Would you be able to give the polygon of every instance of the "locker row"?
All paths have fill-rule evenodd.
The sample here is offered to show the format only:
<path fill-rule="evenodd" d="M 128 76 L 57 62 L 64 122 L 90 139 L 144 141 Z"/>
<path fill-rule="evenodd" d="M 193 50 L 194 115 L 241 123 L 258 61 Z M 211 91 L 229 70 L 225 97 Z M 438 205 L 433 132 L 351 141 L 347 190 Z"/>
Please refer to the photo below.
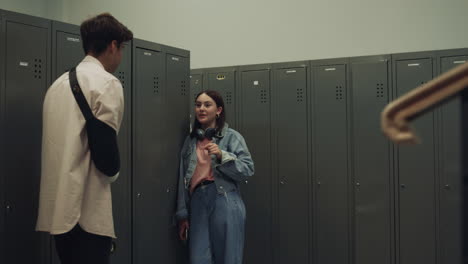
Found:
<path fill-rule="evenodd" d="M 462 120 L 468 124 L 468 97 L 457 98 L 420 117 L 414 124 L 423 144 L 411 146 L 397 146 L 386 139 L 380 129 L 380 113 L 388 102 L 436 77 L 441 73 L 468 61 L 468 49 L 447 50 L 308 61 L 198 69 L 191 69 L 191 109 L 196 93 L 209 88 L 220 91 L 226 99 L 227 122 L 244 135 L 256 165 L 256 174 L 241 188 L 248 212 L 244 263 L 314 263 L 318 264 L 339 263 L 389 263 L 407 264 L 414 263 L 462 263 L 468 251 L 466 247 L 467 235 L 462 226 L 468 223 L 462 206 L 467 202 L 467 174 L 462 167 L 462 134 Z"/>
<path fill-rule="evenodd" d="M 119 145 L 121 156 L 121 170 L 119 178 L 112 186 L 114 224 L 118 239 L 114 241 L 111 263 L 147 263 L 151 260 L 158 259 L 165 263 L 185 263 L 183 245 L 177 241 L 174 217 L 179 151 L 184 138 L 189 133 L 189 121 L 188 112 L 190 51 L 137 39 L 125 46 L 122 62 L 114 74 L 121 82 L 124 90 L 125 112 L 119 135 Z M 0 198 L 0 263 L 59 263 L 52 240 L 49 236 L 35 231 L 37 213 L 40 176 L 42 113 L 42 104 L 46 90 L 55 79 L 81 61 L 84 57 L 78 26 L 0 10 Z"/>

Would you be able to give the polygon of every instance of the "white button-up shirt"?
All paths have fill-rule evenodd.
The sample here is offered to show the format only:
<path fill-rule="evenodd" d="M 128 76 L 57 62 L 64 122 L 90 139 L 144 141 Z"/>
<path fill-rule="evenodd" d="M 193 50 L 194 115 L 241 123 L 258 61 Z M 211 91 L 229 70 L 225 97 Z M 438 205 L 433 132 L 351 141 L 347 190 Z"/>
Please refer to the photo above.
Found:
<path fill-rule="evenodd" d="M 54 234 L 60 234 L 68 232 L 78 223 L 87 232 L 104 236 L 115 237 L 112 213 L 111 189 L 109 177 L 98 171 L 91 160 L 85 124 L 85 120 L 71 91 L 68 72 L 60 76 L 47 91 L 43 107 L 42 164 L 39 209 L 37 225 L 36 229 Z M 95 117 L 119 131 L 124 109 L 123 89 L 119 80 L 105 70 L 102 64 L 95 58 L 87 55 L 77 67 L 77 78 L 84 95 Z"/>

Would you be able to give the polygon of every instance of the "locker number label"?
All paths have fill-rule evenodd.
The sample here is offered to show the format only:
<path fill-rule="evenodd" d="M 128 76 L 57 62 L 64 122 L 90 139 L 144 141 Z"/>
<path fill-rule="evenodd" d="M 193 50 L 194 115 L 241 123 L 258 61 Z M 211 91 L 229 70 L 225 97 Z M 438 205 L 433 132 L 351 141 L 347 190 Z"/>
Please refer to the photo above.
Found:
<path fill-rule="evenodd" d="M 74 42 L 80 42 L 80 39 L 79 38 L 67 37 L 67 41 Z"/>
<path fill-rule="evenodd" d="M 28 62 L 24 62 L 20 61 L 19 64 L 19 66 L 24 67 L 28 67 L 29 65 L 29 63 Z"/>
<path fill-rule="evenodd" d="M 172 57 L 172 60 L 177 61 L 179 61 L 179 58 L 175 57 Z"/>
<path fill-rule="evenodd" d="M 152 53 L 150 52 L 144 52 L 144 55 L 147 56 L 152 56 Z"/>
<path fill-rule="evenodd" d="M 258 86 L 259 85 L 259 81 L 255 81 L 254 80 L 253 85 Z"/>

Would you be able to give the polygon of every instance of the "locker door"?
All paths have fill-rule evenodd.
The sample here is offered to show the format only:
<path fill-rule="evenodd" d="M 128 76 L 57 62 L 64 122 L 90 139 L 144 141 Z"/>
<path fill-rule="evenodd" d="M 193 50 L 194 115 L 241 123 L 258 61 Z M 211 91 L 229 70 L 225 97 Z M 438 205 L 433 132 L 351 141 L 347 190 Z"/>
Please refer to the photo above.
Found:
<path fill-rule="evenodd" d="M 354 213 L 355 219 L 355 253 L 356 263 L 367 264 L 381 263 L 391 264 L 393 256 L 392 245 L 393 221 L 391 195 L 393 188 L 390 170 L 390 146 L 389 142 L 382 133 L 380 127 L 380 113 L 389 100 L 389 60 L 370 59 L 366 61 L 353 63 L 351 67 L 352 74 L 353 136 L 353 147 L 355 203 Z"/>
<path fill-rule="evenodd" d="M 235 100 L 236 74 L 235 70 L 231 72 L 225 72 L 207 73 L 207 89 L 218 91 L 222 96 L 224 100 L 225 106 L 226 121 L 230 127 L 235 129 L 236 125 L 236 115 Z"/>
<path fill-rule="evenodd" d="M 433 126 L 434 122 L 433 112 L 431 112 L 420 117 L 413 123 L 423 141 L 422 144 L 398 147 L 398 184 L 399 206 L 399 240 L 400 264 L 421 263 L 436 263 L 436 228 L 435 217 L 436 211 L 435 180 L 434 130 Z M 433 66 L 431 57 L 426 59 L 396 60 L 396 83 L 397 95 L 401 95 L 433 78 Z"/>
<path fill-rule="evenodd" d="M 52 32 L 53 36 L 52 43 L 53 47 L 52 50 L 53 54 L 52 79 L 54 80 L 61 76 L 65 72 L 69 71 L 72 67 L 77 66 L 79 62 L 83 59 L 85 55 L 82 46 L 82 42 L 81 37 L 79 31 L 79 26 L 57 22 L 55 20 L 52 25 L 53 29 Z"/>
<path fill-rule="evenodd" d="M 190 119 L 191 124 L 193 123 L 195 116 L 194 110 L 195 104 L 194 105 L 196 95 L 198 95 L 203 89 L 203 74 L 191 74 L 190 83 L 190 97 L 189 101 Z"/>
<path fill-rule="evenodd" d="M 166 132 L 164 138 L 168 142 L 164 156 L 164 160 L 166 167 L 163 173 L 166 180 L 165 185 L 166 193 L 164 213 L 164 217 L 162 220 L 162 226 L 164 233 L 164 257 L 160 259 L 162 263 L 186 263 L 186 255 L 182 254 L 185 248 L 178 238 L 178 227 L 173 219 L 174 213 L 176 211 L 177 191 L 179 171 L 180 151 L 185 139 L 189 133 L 189 84 L 189 58 L 182 57 L 177 55 L 167 54 L 166 56 L 167 106 L 176 111 L 167 110 L 164 128 Z"/>
<path fill-rule="evenodd" d="M 278 263 L 309 263 L 309 219 L 308 215 L 309 205 L 308 153 L 307 100 L 307 68 L 291 68 L 289 69 L 279 69 L 274 71 L 275 77 L 275 103 L 273 107 L 275 116 L 274 126 L 277 140 L 276 149 L 276 164 L 279 178 L 278 199 L 278 249 Z"/>
<path fill-rule="evenodd" d="M 134 111 L 133 154 L 134 177 L 133 182 L 135 199 L 133 224 L 134 260 L 135 264 L 149 263 L 162 258 L 163 251 L 157 249 L 163 247 L 166 242 L 163 231 L 164 221 L 164 214 L 163 206 L 167 197 L 164 188 L 166 175 L 162 174 L 166 158 L 163 152 L 164 148 L 163 128 L 164 124 L 163 108 L 165 88 L 164 84 L 165 72 L 164 66 L 165 58 L 161 52 L 135 47 L 134 52 L 134 68 L 135 72 L 134 101 L 133 107 Z"/>
<path fill-rule="evenodd" d="M 5 62 L 6 66 L 4 102 L 4 121 L 2 125 L 4 141 L 4 167 L 6 204 L 7 208 L 6 217 L 6 259 L 5 263 L 42 263 L 47 253 L 47 244 L 44 239 L 45 235 L 34 231 L 37 218 L 40 178 L 40 174 L 42 123 L 42 103 L 48 83 L 49 70 L 50 34 L 50 23 L 41 20 L 39 25 L 33 20 L 24 20 L 18 21 L 5 19 L 5 31 L 6 55 Z M 24 252 L 25 246 L 28 250 L 26 255 Z"/>
<path fill-rule="evenodd" d="M 4 121 L 5 92 L 4 90 L 5 70 L 5 45 L 4 41 L 6 38 L 4 30 L 3 13 L 0 9 L 0 170 L 2 173 L 0 173 L 0 257 L 0 262 L 5 263 L 6 260 L 4 256 L 6 255 L 5 250 L 5 240 L 6 236 L 5 219 L 6 210 L 5 195 L 5 173 L 3 173 L 5 171 L 4 158 L 5 153 L 4 152 L 5 148 L 4 141 L 5 141 L 4 130 L 5 126 Z"/>
<path fill-rule="evenodd" d="M 440 200 L 440 253 L 441 263 L 462 263 L 462 233 L 463 227 L 461 222 L 463 218 L 462 212 L 463 190 L 462 157 L 462 97 L 458 96 L 440 108 L 441 118 L 439 127 L 441 135 L 440 163 L 441 177 L 439 184 Z M 443 73 L 460 64 L 468 61 L 468 56 L 446 56 L 440 58 L 440 73 Z"/>
<path fill-rule="evenodd" d="M 131 66 L 132 60 L 131 51 L 132 45 L 129 43 L 125 45 L 121 62 L 114 74 L 120 81 L 123 87 L 124 99 L 124 115 L 118 136 L 118 140 L 121 164 L 121 168 L 118 180 L 111 185 L 112 191 L 113 212 L 114 226 L 117 238 L 114 242 L 113 252 L 111 255 L 111 263 L 116 264 L 120 263 L 122 264 L 131 263 L 132 234 L 131 233 L 132 210 L 131 193 L 132 174 L 131 165 L 131 153 L 132 149 L 131 140 L 131 128 L 132 106 L 131 96 L 132 90 L 132 79 Z"/>
<path fill-rule="evenodd" d="M 244 261 L 245 264 L 264 263 L 272 263 L 272 208 L 271 134 L 270 95 L 270 70 L 256 70 L 254 71 L 245 71 L 241 73 L 241 102 L 239 115 L 241 122 L 239 127 L 241 130 L 255 163 L 255 174 L 246 184 L 241 187 L 242 194 L 248 216 L 246 222 Z"/>
<path fill-rule="evenodd" d="M 349 259 L 348 249 L 349 245 L 349 201 L 347 163 L 347 134 L 346 101 L 347 96 L 346 73 L 346 65 L 314 66 L 314 126 L 315 134 L 314 149 L 316 176 L 316 236 L 317 260 L 319 264 L 335 263 L 340 264 L 348 263 Z"/>

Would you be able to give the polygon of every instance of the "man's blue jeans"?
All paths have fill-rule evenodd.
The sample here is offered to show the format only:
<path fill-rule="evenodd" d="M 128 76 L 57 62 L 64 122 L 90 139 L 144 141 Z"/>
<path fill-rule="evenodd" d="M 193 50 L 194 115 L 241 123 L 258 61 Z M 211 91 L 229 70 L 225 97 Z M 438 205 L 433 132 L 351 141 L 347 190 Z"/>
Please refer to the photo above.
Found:
<path fill-rule="evenodd" d="M 243 256 L 244 236 L 244 230 L 246 214 L 245 207 L 238 191 L 218 193 L 215 183 L 207 185 L 203 185 L 196 188 L 192 195 L 190 205 L 190 217 L 189 240 L 190 264 L 241 264 Z"/>

